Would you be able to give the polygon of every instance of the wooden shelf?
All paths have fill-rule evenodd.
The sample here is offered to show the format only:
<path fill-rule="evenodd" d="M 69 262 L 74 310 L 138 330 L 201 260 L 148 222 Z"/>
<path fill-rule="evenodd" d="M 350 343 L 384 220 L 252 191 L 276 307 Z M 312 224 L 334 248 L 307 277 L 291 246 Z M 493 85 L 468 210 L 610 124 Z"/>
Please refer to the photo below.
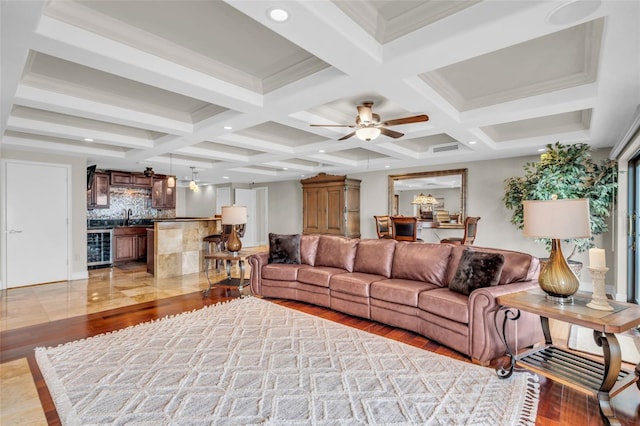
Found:
<path fill-rule="evenodd" d="M 605 367 L 604 363 L 563 348 L 550 345 L 520 355 L 517 360 L 516 365 L 520 366 L 577 390 L 589 394 L 597 396 L 605 374 Z M 626 379 L 633 378 L 632 371 L 620 370 L 615 386 L 629 386 Z M 609 393 L 613 396 L 617 392 L 613 390 Z"/>

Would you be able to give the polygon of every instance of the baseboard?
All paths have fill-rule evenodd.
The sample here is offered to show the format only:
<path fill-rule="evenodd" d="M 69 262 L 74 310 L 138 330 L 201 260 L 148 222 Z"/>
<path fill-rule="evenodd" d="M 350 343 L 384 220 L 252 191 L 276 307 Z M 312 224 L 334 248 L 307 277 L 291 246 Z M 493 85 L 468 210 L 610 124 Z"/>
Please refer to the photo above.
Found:
<path fill-rule="evenodd" d="M 71 281 L 75 280 L 88 279 L 89 277 L 88 271 L 83 271 L 79 272 L 73 272 L 71 276 Z"/>

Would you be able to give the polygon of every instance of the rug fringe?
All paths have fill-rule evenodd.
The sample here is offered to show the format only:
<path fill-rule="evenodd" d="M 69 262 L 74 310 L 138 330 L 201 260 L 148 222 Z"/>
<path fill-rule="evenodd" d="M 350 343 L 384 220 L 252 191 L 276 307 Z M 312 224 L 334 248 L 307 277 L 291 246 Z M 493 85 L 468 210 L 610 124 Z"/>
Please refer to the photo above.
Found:
<path fill-rule="evenodd" d="M 205 306 L 202 308 L 196 308 L 190 311 L 186 311 L 181 313 L 169 315 L 137 324 L 120 329 L 111 331 L 64 343 L 59 344 L 55 346 L 43 347 L 45 346 L 40 346 L 33 348 L 36 352 L 41 350 L 52 349 L 58 347 L 63 347 L 70 344 L 80 342 L 89 341 L 95 338 L 119 333 L 127 330 L 162 321 L 187 315 L 198 311 L 202 311 L 229 303 L 236 302 L 245 299 L 250 299 L 259 300 L 250 295 L 242 295 L 241 297 L 224 301 L 221 301 L 214 304 Z"/>
<path fill-rule="evenodd" d="M 530 373 L 525 373 L 527 374 L 525 399 L 520 418 L 519 424 L 525 426 L 535 426 L 540 392 L 539 378 L 537 375 Z"/>

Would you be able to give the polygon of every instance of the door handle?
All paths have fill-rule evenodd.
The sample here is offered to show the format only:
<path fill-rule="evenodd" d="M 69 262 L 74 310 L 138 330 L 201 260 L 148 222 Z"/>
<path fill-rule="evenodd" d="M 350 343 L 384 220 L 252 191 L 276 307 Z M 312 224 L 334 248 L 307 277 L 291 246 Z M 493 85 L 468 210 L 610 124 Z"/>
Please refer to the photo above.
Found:
<path fill-rule="evenodd" d="M 20 230 L 9 230 L 8 232 L 11 234 L 22 233 L 22 231 Z"/>

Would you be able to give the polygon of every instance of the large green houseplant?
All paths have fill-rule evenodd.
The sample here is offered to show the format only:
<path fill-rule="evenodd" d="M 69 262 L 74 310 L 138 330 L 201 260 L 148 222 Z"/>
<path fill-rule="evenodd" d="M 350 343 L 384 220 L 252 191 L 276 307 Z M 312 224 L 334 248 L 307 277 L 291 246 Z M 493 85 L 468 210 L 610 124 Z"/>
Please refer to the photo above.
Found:
<path fill-rule="evenodd" d="M 617 187 L 617 164 L 614 160 L 606 159 L 596 163 L 592 158 L 589 145 L 582 143 L 570 145 L 557 143 L 547 145 L 547 151 L 541 155 L 540 161 L 524 164 L 525 176 L 511 177 L 505 180 L 505 194 L 503 200 L 506 207 L 512 211 L 511 223 L 522 229 L 524 224 L 523 211 L 523 200 L 550 200 L 555 193 L 559 199 L 582 198 L 589 198 L 592 236 L 605 233 L 608 229 L 606 220 L 609 216 Z M 582 252 L 593 246 L 593 238 L 569 240 L 566 241 L 574 244 L 569 259 L 577 252 Z M 544 240 L 548 253 L 551 247 L 551 239 Z"/>

